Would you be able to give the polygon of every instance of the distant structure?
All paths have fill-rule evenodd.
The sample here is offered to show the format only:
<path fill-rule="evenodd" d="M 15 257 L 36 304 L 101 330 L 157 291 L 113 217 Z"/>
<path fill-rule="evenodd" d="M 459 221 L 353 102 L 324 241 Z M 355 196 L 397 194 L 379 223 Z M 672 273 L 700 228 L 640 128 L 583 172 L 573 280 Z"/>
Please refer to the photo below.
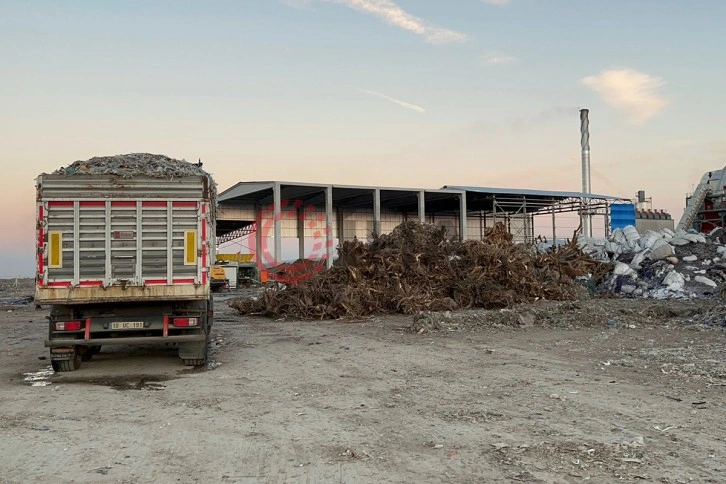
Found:
<path fill-rule="evenodd" d="M 636 208 L 635 213 L 635 227 L 641 234 L 647 230 L 657 231 L 666 228 L 674 231 L 674 221 L 670 213 L 663 210 L 654 210 L 652 206 L 652 197 L 646 197 L 646 191 L 640 190 L 633 202 Z"/>
<path fill-rule="evenodd" d="M 715 229 L 726 227 L 726 168 L 718 170 L 710 171 L 704 174 L 694 191 L 686 197 L 686 206 L 677 228 L 685 230 L 692 229 L 702 233 L 709 233 Z"/>

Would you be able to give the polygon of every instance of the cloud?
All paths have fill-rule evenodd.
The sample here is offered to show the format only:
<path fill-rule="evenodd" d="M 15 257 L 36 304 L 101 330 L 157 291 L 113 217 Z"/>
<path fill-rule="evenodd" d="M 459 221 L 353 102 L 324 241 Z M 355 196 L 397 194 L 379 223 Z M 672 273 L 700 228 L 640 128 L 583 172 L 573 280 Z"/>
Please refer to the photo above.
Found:
<path fill-rule="evenodd" d="M 487 52 L 482 55 L 481 58 L 482 63 L 486 65 L 499 65 L 513 63 L 518 60 L 514 57 L 499 53 L 495 52 Z"/>
<path fill-rule="evenodd" d="M 393 0 L 319 0 L 322 1 L 345 5 L 354 10 L 372 15 L 381 19 L 386 23 L 409 31 L 421 36 L 428 42 L 434 44 L 457 43 L 465 42 L 468 38 L 465 34 L 455 31 L 435 26 L 428 23 L 422 19 L 407 12 L 398 5 Z"/>
<path fill-rule="evenodd" d="M 499 6 L 503 6 L 508 5 L 510 0 L 482 0 L 486 3 L 493 5 Z"/>
<path fill-rule="evenodd" d="M 669 102 L 667 98 L 659 93 L 660 88 L 666 84 L 662 78 L 650 76 L 632 69 L 618 69 L 614 70 L 606 70 L 595 76 L 587 76 L 580 81 L 599 94 L 606 103 L 627 115 L 632 124 L 642 124 L 659 113 Z"/>
<path fill-rule="evenodd" d="M 394 98 L 381 93 L 360 88 L 358 90 L 365 93 L 388 101 L 407 109 L 412 110 L 421 114 L 426 114 L 426 109 L 420 106 L 410 103 L 405 102 Z"/>

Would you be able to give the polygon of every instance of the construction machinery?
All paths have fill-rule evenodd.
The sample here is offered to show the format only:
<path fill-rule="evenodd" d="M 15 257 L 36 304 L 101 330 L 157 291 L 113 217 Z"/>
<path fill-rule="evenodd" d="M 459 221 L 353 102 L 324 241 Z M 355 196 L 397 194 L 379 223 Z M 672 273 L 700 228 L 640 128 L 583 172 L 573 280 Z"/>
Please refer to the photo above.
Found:
<path fill-rule="evenodd" d="M 235 288 L 242 285 L 249 285 L 261 282 L 261 274 L 257 266 L 257 263 L 253 261 L 253 254 L 244 254 L 238 253 L 234 254 L 228 253 L 221 253 L 216 256 L 217 266 L 223 268 L 227 276 L 230 288 Z"/>

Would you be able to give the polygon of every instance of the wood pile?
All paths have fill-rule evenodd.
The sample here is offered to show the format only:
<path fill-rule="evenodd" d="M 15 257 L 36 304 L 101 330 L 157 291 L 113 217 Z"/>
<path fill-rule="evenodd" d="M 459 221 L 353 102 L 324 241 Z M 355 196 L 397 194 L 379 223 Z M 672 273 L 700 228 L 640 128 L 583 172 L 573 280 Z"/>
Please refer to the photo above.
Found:
<path fill-rule="evenodd" d="M 338 248 L 339 257 L 331 269 L 320 272 L 300 284 L 267 289 L 259 299 L 237 299 L 229 304 L 243 314 L 257 314 L 276 317 L 284 316 L 301 319 L 332 319 L 392 313 L 414 314 L 420 311 L 436 311 L 466 308 L 499 308 L 537 299 L 570 300 L 582 293 L 582 287 L 576 282 L 575 277 L 591 275 L 597 282 L 610 272 L 608 265 L 596 261 L 583 254 L 574 242 L 541 254 L 530 244 L 516 244 L 502 223 L 488 229 L 482 241 L 448 241 L 444 228 L 408 221 L 398 226 L 390 234 L 375 236 L 366 243 L 358 240 L 346 241 Z"/>

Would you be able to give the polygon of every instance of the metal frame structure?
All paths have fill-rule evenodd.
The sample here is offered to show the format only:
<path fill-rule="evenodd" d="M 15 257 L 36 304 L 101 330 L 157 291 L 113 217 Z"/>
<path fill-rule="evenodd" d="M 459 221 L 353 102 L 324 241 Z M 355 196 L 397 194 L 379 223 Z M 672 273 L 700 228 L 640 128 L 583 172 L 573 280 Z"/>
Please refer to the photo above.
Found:
<path fill-rule="evenodd" d="M 480 237 L 485 227 L 504 221 L 518 241 L 531 242 L 536 238 L 534 216 L 550 216 L 552 221 L 552 239 L 557 240 L 557 226 L 556 215 L 560 213 L 575 213 L 580 216 L 603 215 L 606 234 L 608 229 L 609 202 L 623 200 L 617 197 L 570 192 L 480 187 L 446 186 L 440 189 L 426 189 L 318 184 L 269 181 L 265 182 L 240 182 L 219 194 L 219 206 L 217 227 L 218 243 L 224 243 L 255 232 L 255 252 L 260 255 L 264 249 L 263 238 L 272 238 L 271 260 L 280 261 L 282 252 L 281 241 L 283 211 L 297 210 L 297 235 L 300 259 L 305 253 L 305 210 L 313 206 L 320 210 L 320 223 L 324 220 L 325 250 L 323 257 L 328 265 L 332 264 L 334 252 L 333 239 L 343 240 L 345 232 L 343 213 L 362 209 L 371 210 L 371 232 L 382 233 L 382 215 L 398 214 L 400 221 L 414 219 L 434 223 L 446 217 L 448 221 L 457 220 L 455 235 L 464 240 L 468 239 L 475 220 L 479 220 Z M 337 235 L 331 228 L 337 224 Z"/>

